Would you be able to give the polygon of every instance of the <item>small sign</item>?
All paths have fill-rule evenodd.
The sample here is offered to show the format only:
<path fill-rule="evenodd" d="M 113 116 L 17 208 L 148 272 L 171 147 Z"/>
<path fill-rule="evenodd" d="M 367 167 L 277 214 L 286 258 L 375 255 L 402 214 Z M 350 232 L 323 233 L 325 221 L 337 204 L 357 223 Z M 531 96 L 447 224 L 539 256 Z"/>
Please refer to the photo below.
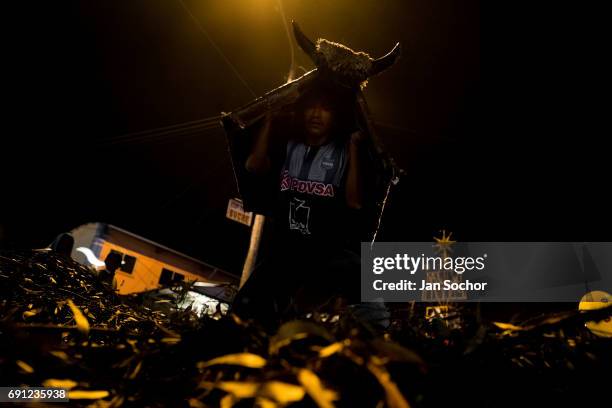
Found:
<path fill-rule="evenodd" d="M 422 290 L 422 301 L 429 302 L 447 302 L 463 300 L 467 300 L 467 294 L 465 290 Z M 427 272 L 425 281 L 428 283 L 439 283 L 441 286 L 445 281 L 458 283 L 462 282 L 461 276 L 453 272 L 445 271 L 432 271 Z"/>
<path fill-rule="evenodd" d="M 252 222 L 253 216 L 253 212 L 245 212 L 242 201 L 239 199 L 234 198 L 229 200 L 227 209 L 226 213 L 226 217 L 237 222 L 250 226 Z"/>

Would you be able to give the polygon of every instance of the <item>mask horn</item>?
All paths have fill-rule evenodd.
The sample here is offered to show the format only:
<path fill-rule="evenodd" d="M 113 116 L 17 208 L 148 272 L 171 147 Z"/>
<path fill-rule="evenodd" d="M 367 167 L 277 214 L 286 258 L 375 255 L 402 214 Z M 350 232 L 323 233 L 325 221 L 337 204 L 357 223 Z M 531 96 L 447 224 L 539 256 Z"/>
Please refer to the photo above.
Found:
<path fill-rule="evenodd" d="M 311 59 L 315 63 L 317 62 L 316 47 L 314 43 L 303 33 L 296 21 L 292 21 L 293 30 L 295 38 L 297 42 L 300 47 Z"/>
<path fill-rule="evenodd" d="M 372 62 L 372 66 L 369 73 L 369 76 L 374 76 L 382 72 L 394 64 L 400 55 L 401 53 L 401 47 L 399 41 L 391 51 L 387 54 L 377 59 Z"/>

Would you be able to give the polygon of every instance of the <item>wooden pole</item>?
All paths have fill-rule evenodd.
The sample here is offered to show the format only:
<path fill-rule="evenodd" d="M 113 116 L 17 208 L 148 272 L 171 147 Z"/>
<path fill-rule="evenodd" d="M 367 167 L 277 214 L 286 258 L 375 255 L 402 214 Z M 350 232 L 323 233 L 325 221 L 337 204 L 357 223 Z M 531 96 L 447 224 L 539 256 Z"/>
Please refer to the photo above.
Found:
<path fill-rule="evenodd" d="M 257 260 L 257 256 L 261 239 L 265 217 L 264 215 L 256 214 L 252 228 L 249 247 L 243 267 L 239 288 L 242 288 L 250 276 Z"/>

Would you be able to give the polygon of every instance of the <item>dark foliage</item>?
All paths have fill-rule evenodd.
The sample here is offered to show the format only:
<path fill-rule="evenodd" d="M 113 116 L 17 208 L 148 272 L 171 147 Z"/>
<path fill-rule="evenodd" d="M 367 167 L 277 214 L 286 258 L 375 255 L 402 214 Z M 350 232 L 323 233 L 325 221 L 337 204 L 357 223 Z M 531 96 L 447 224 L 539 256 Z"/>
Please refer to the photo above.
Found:
<path fill-rule="evenodd" d="M 3 386 L 62 386 L 71 389 L 71 406 L 112 407 L 189 407 L 246 406 L 430 407 L 454 404 L 474 406 L 559 405 L 582 404 L 605 396 L 606 370 L 612 366 L 611 340 L 594 337 L 584 326 L 584 321 L 610 318 L 610 308 L 583 313 L 571 310 L 540 313 L 533 306 L 528 321 L 494 324 L 495 307 L 486 305 L 455 305 L 452 317 L 426 320 L 419 304 L 395 309 L 391 327 L 384 334 L 371 328 L 346 311 L 338 317 L 317 313 L 307 319 L 286 322 L 271 336 L 255 323 L 242 321 L 233 315 L 222 319 L 198 318 L 190 311 L 157 310 L 139 296 L 119 297 L 84 266 L 48 251 L 0 253 L 0 378 Z"/>

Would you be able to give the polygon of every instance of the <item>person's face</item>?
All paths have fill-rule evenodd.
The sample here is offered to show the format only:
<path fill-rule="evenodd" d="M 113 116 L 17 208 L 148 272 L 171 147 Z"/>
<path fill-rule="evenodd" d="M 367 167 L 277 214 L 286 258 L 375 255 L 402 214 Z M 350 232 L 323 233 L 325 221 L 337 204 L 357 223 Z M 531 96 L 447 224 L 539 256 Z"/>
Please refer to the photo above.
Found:
<path fill-rule="evenodd" d="M 331 130 L 333 119 L 333 114 L 330 107 L 320 102 L 313 102 L 307 106 L 304 112 L 304 120 L 307 133 L 314 136 L 326 136 Z"/>

